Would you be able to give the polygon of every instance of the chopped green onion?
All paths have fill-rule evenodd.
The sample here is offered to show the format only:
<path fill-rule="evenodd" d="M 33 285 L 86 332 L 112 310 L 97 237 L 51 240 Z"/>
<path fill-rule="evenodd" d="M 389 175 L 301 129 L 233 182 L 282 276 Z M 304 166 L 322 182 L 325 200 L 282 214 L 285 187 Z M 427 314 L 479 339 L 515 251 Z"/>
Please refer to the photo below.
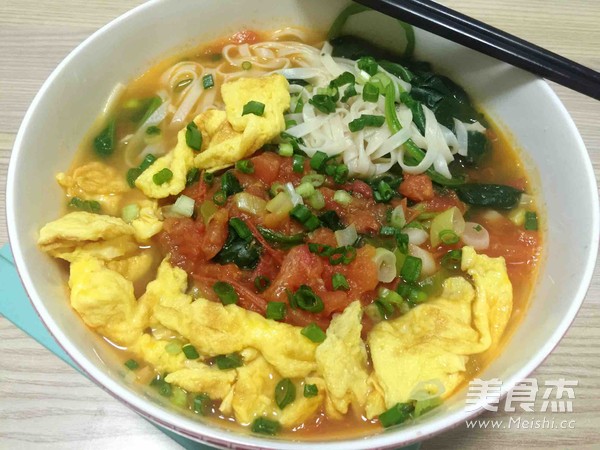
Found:
<path fill-rule="evenodd" d="M 298 289 L 294 295 L 294 300 L 298 307 L 306 311 L 314 313 L 319 313 L 324 310 L 324 305 L 321 299 L 309 286 L 305 285 L 301 285 Z"/>
<path fill-rule="evenodd" d="M 204 89 L 208 89 L 214 87 L 215 83 L 214 84 L 214 79 L 212 74 L 206 74 L 208 75 L 204 75 L 202 79 L 202 82 Z"/>
<path fill-rule="evenodd" d="M 304 182 L 306 183 L 301 183 L 297 188 L 296 186 L 295 190 L 301 197 L 305 198 L 309 197 L 315 193 L 315 187 L 310 183 Z"/>
<path fill-rule="evenodd" d="M 334 290 L 342 290 L 346 291 L 349 290 L 349 286 L 348 282 L 346 278 L 343 274 L 339 273 L 334 273 L 332 277 L 332 285 Z"/>
<path fill-rule="evenodd" d="M 241 356 L 237 353 L 232 353 L 225 355 L 219 355 L 214 358 L 215 362 L 219 370 L 228 370 L 243 366 L 243 360 Z"/>
<path fill-rule="evenodd" d="M 340 264 L 347 265 L 351 263 L 356 257 L 357 252 L 355 247 L 351 246 L 346 246 L 342 247 L 339 247 L 333 250 L 329 256 L 329 261 L 331 265 L 336 265 Z"/>
<path fill-rule="evenodd" d="M 115 146 L 116 119 L 112 119 L 108 124 L 106 128 L 99 133 L 93 140 L 93 146 L 96 154 L 101 157 L 105 158 L 113 154 Z"/>
<path fill-rule="evenodd" d="M 310 161 L 310 165 L 313 170 L 320 171 L 323 169 L 329 157 L 326 153 L 319 151 L 318 151 L 311 157 Z"/>
<path fill-rule="evenodd" d="M 305 206 L 301 204 L 297 204 L 290 212 L 289 215 L 293 218 L 298 221 L 306 227 L 309 231 L 313 231 L 319 227 L 320 227 L 320 222 L 318 218 Z"/>
<path fill-rule="evenodd" d="M 392 199 L 394 195 L 394 191 L 390 185 L 384 180 L 380 180 L 375 189 L 373 193 L 375 201 L 379 203 L 387 203 Z"/>
<path fill-rule="evenodd" d="M 292 156 L 293 154 L 294 149 L 292 144 L 288 142 L 283 142 L 285 143 L 280 143 L 278 147 L 278 151 L 279 155 L 283 156 L 288 157 Z"/>
<path fill-rule="evenodd" d="M 252 69 L 252 63 L 248 61 L 244 61 L 241 66 L 243 70 L 245 70 L 247 71 Z"/>
<path fill-rule="evenodd" d="M 338 190 L 334 192 L 333 200 L 336 202 L 341 205 L 349 205 L 352 201 L 352 196 L 347 192 L 343 190 Z"/>
<path fill-rule="evenodd" d="M 307 182 L 312 184 L 312 185 L 316 187 L 319 187 L 324 184 L 325 178 L 323 175 L 319 174 L 309 174 L 305 176 L 304 176 L 301 181 L 303 183 Z"/>
<path fill-rule="evenodd" d="M 209 187 L 212 186 L 212 185 L 214 181 L 214 173 L 210 172 L 205 172 L 203 175 L 203 179 L 204 183 L 208 185 Z"/>
<path fill-rule="evenodd" d="M 286 304 L 282 302 L 268 302 L 267 304 L 265 318 L 279 321 L 284 319 L 286 314 Z"/>
<path fill-rule="evenodd" d="M 306 238 L 306 233 L 299 233 L 291 235 L 283 234 L 267 228 L 259 226 L 257 228 L 259 232 L 265 239 L 268 242 L 279 248 L 287 248 L 303 244 Z"/>
<path fill-rule="evenodd" d="M 156 96 L 149 99 L 145 99 L 143 102 L 144 105 L 147 105 L 146 109 L 143 115 L 139 120 L 140 125 L 145 123 L 160 106 L 162 103 L 162 99 L 160 96 Z"/>
<path fill-rule="evenodd" d="M 228 197 L 239 192 L 243 190 L 241 186 L 239 181 L 231 171 L 229 171 L 222 175 L 221 182 L 221 189 L 225 194 Z"/>
<path fill-rule="evenodd" d="M 458 243 L 460 239 L 458 235 L 453 231 L 451 230 L 446 229 L 441 231 L 440 231 L 438 235 L 441 242 L 446 245 L 452 245 Z"/>
<path fill-rule="evenodd" d="M 320 87 L 318 88 L 317 89 L 317 94 L 322 95 L 326 95 L 334 98 L 338 90 L 333 87 Z"/>
<path fill-rule="evenodd" d="M 133 204 L 125 205 L 127 206 L 123 207 L 121 216 L 123 220 L 127 223 L 131 223 L 131 222 L 139 217 L 140 209 L 138 205 L 134 203 Z"/>
<path fill-rule="evenodd" d="M 317 256 L 329 257 L 332 253 L 334 250 L 334 248 L 326 244 L 314 243 L 310 242 L 312 243 L 308 243 L 308 248 L 310 252 L 319 255 Z"/>
<path fill-rule="evenodd" d="M 216 205 L 221 206 L 225 205 L 226 201 L 227 201 L 227 197 L 226 193 L 222 190 L 217 190 L 213 195 L 213 201 Z"/>
<path fill-rule="evenodd" d="M 239 218 L 233 218 L 229 220 L 229 225 L 233 228 L 240 238 L 246 241 L 251 240 L 253 235 L 249 228 L 243 220 Z"/>
<path fill-rule="evenodd" d="M 184 408 L 188 406 L 187 396 L 187 392 L 183 389 L 177 386 L 172 388 L 172 392 L 170 400 L 171 403 L 181 408 Z"/>
<path fill-rule="evenodd" d="M 194 213 L 195 209 L 195 200 L 185 195 L 181 195 L 172 206 L 171 211 L 172 213 L 180 215 L 184 217 L 192 217 Z"/>
<path fill-rule="evenodd" d="M 458 250 L 452 250 L 442 257 L 441 262 L 441 266 L 449 270 L 459 270 L 461 266 L 462 252 L 459 248 Z"/>
<path fill-rule="evenodd" d="M 397 232 L 397 229 L 391 226 L 382 226 L 379 233 L 382 236 L 395 236 Z"/>
<path fill-rule="evenodd" d="M 265 108 L 265 104 L 263 103 L 251 100 L 246 104 L 244 105 L 242 113 L 242 116 L 246 115 L 251 114 L 258 116 L 262 116 L 264 113 Z"/>
<path fill-rule="evenodd" d="M 275 388 L 275 401 L 279 408 L 283 409 L 294 401 L 296 397 L 296 389 L 294 383 L 288 378 L 284 378 L 278 382 Z"/>
<path fill-rule="evenodd" d="M 101 209 L 101 206 L 99 202 L 94 200 L 83 200 L 77 197 L 73 197 L 68 204 L 69 207 L 72 207 L 80 210 L 85 211 L 92 213 L 100 213 Z"/>
<path fill-rule="evenodd" d="M 123 364 L 130 370 L 135 370 L 139 368 L 139 364 L 133 359 L 129 359 Z"/>
<path fill-rule="evenodd" d="M 534 231 L 538 230 L 538 221 L 536 212 L 531 211 L 527 211 L 525 214 L 525 218 L 524 225 L 525 230 L 529 230 Z"/>
<path fill-rule="evenodd" d="M 378 65 L 374 58 L 369 56 L 365 56 L 367 57 L 362 57 L 357 61 L 357 65 L 358 69 L 362 70 L 371 76 L 374 76 L 378 71 Z"/>
<path fill-rule="evenodd" d="M 319 343 L 323 342 L 326 338 L 326 334 L 319 326 L 314 323 L 312 323 L 302 329 L 300 333 L 312 341 L 312 342 Z"/>
<path fill-rule="evenodd" d="M 349 172 L 349 171 L 348 167 L 344 164 L 339 164 L 335 167 L 335 171 L 333 176 L 334 180 L 334 182 L 338 184 L 342 184 L 346 182 L 348 178 Z"/>
<path fill-rule="evenodd" d="M 182 350 L 187 359 L 198 359 L 200 355 L 199 354 L 196 349 L 193 345 L 188 343 L 189 344 L 185 344 L 182 348 Z"/>
<path fill-rule="evenodd" d="M 293 172 L 298 173 L 303 173 L 304 169 L 304 164 L 305 158 L 301 155 L 299 155 L 295 154 L 294 156 L 293 154 L 292 166 Z"/>
<path fill-rule="evenodd" d="M 221 281 L 217 281 L 213 286 L 213 290 L 221 301 L 223 305 L 236 304 L 239 298 L 237 293 L 231 284 Z"/>
<path fill-rule="evenodd" d="M 237 161 L 235 164 L 235 168 L 241 172 L 245 174 L 250 174 L 254 173 L 254 166 L 251 160 L 240 160 L 242 161 Z"/>
<path fill-rule="evenodd" d="M 390 225 L 397 229 L 402 229 L 406 225 L 406 221 L 404 211 L 404 209 L 401 204 L 392 210 L 390 217 Z"/>
<path fill-rule="evenodd" d="M 159 394 L 165 397 L 170 397 L 170 396 L 172 392 L 172 388 L 170 384 L 165 381 L 163 377 L 159 375 L 150 382 L 150 385 L 158 390 Z"/>
<path fill-rule="evenodd" d="M 179 354 L 182 350 L 181 342 L 177 341 L 172 341 L 167 344 L 164 348 L 164 349 L 168 354 L 175 355 Z"/>
<path fill-rule="evenodd" d="M 279 422 L 262 417 L 259 417 L 254 420 L 251 427 L 252 432 L 260 434 L 273 435 L 277 434 L 281 430 L 281 426 Z"/>
<path fill-rule="evenodd" d="M 195 151 L 200 151 L 202 144 L 203 140 L 202 135 L 195 122 L 191 121 L 186 128 L 186 132 L 185 136 L 186 140 L 186 144 Z"/>
<path fill-rule="evenodd" d="M 271 281 L 266 276 L 258 275 L 254 280 L 254 286 L 258 293 L 261 293 L 265 291 L 271 285 Z"/>
<path fill-rule="evenodd" d="M 400 274 L 404 281 L 411 283 L 417 281 L 421 273 L 422 265 L 422 261 L 420 258 L 409 255 L 407 255 L 401 270 Z"/>
<path fill-rule="evenodd" d="M 409 419 L 411 413 L 414 409 L 413 405 L 409 403 L 398 403 L 383 413 L 379 415 L 379 420 L 382 426 L 385 428 L 402 423 Z"/>
<path fill-rule="evenodd" d="M 428 399 L 416 401 L 415 405 L 414 414 L 413 412 L 414 417 L 418 417 L 426 413 L 440 405 L 442 401 L 440 397 L 433 397 Z"/>
<path fill-rule="evenodd" d="M 336 103 L 332 97 L 328 95 L 322 94 L 318 94 L 313 96 L 313 97 L 309 99 L 309 103 L 313 105 L 317 109 L 325 114 L 329 114 L 335 112 L 336 108 Z"/>
<path fill-rule="evenodd" d="M 154 125 L 153 126 L 149 126 L 146 130 L 146 134 L 149 135 L 159 135 L 161 134 L 161 130 L 158 126 Z"/>
<path fill-rule="evenodd" d="M 344 85 L 349 84 L 354 84 L 356 80 L 355 81 L 355 77 L 351 72 L 345 71 L 340 75 L 336 78 L 330 82 L 330 86 L 333 87 L 338 88 Z"/>
<path fill-rule="evenodd" d="M 310 398 L 314 397 L 318 395 L 318 388 L 316 384 L 305 384 L 304 387 L 304 391 L 303 393 L 305 398 Z"/>
<path fill-rule="evenodd" d="M 297 125 L 297 122 L 295 120 L 291 119 L 287 120 L 285 120 L 285 128 L 288 129 L 292 127 Z"/>
<path fill-rule="evenodd" d="M 366 83 L 363 88 L 362 97 L 364 101 L 368 102 L 372 102 L 374 103 L 378 101 L 379 95 L 380 93 L 378 87 L 374 84 L 370 83 Z"/>
<path fill-rule="evenodd" d="M 202 393 L 195 396 L 194 398 L 192 407 L 194 412 L 201 415 L 207 415 L 212 402 L 208 394 Z"/>
<path fill-rule="evenodd" d="M 134 189 L 136 179 L 149 167 L 155 162 L 157 158 L 153 154 L 149 154 L 145 156 L 145 157 L 138 167 L 129 169 L 127 173 L 127 181 L 130 187 Z"/>
<path fill-rule="evenodd" d="M 325 207 L 325 200 L 323 195 L 320 191 L 316 190 L 315 191 L 307 200 L 307 202 L 314 210 L 319 210 Z"/>
<path fill-rule="evenodd" d="M 409 237 L 407 234 L 398 232 L 395 234 L 397 247 L 400 252 L 407 255 L 408 251 Z"/>
<path fill-rule="evenodd" d="M 362 114 L 359 118 L 355 119 L 348 124 L 350 132 L 356 132 L 361 130 L 367 127 L 381 127 L 385 122 L 385 117 L 378 115 L 370 115 Z"/>
<path fill-rule="evenodd" d="M 153 175 L 153 182 L 157 185 L 161 185 L 170 181 L 173 177 L 173 173 L 170 169 L 166 168 L 163 168 L 163 169 Z"/>
<path fill-rule="evenodd" d="M 385 283 L 388 283 L 393 281 L 397 274 L 396 271 L 396 257 L 394 253 L 384 248 L 377 248 L 373 261 L 377 267 L 377 272 L 378 280 Z"/>
<path fill-rule="evenodd" d="M 198 168 L 194 167 L 187 172 L 186 177 L 186 187 L 190 186 L 200 180 L 200 171 Z"/>
<path fill-rule="evenodd" d="M 346 102 L 351 98 L 357 95 L 358 94 L 354 85 L 349 85 L 345 90 L 343 95 L 341 99 L 342 102 Z"/>

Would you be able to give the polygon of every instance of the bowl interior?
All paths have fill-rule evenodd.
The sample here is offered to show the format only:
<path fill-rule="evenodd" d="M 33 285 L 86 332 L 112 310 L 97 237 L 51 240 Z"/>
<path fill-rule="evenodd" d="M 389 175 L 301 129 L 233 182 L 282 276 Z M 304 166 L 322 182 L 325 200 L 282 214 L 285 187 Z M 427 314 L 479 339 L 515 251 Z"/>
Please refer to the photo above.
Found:
<path fill-rule="evenodd" d="M 345 4 L 345 0 L 282 0 L 257 2 L 180 0 L 176 2 L 153 1 L 137 8 L 96 33 L 66 59 L 46 82 L 27 113 L 16 141 L 10 165 L 7 190 L 7 207 L 10 240 L 19 272 L 28 292 L 42 319 L 64 348 L 91 378 L 144 415 L 185 435 L 215 443 L 229 441 L 229 445 L 271 448 L 309 448 L 307 443 L 299 444 L 270 441 L 236 433 L 183 416 L 142 394 L 139 386 L 132 386 L 123 379 L 122 367 L 104 342 L 87 329 L 69 306 L 66 294 L 66 274 L 64 268 L 38 250 L 35 244 L 39 227 L 58 217 L 63 200 L 62 192 L 54 178 L 55 174 L 67 168 L 82 138 L 100 112 L 111 91 L 118 82 L 124 83 L 175 49 L 223 36 L 242 28 L 272 29 L 289 25 L 300 25 L 324 31 Z M 498 378 L 504 381 L 504 391 L 531 372 L 557 344 L 576 314 L 589 283 L 597 251 L 598 237 L 598 200 L 593 171 L 582 140 L 564 107 L 544 82 L 522 71 L 422 31 L 417 31 L 417 57 L 434 63 L 436 69 L 447 74 L 464 86 L 490 116 L 502 127 L 508 129 L 523 152 L 526 165 L 537 178 L 546 231 L 544 243 L 546 259 L 528 312 L 500 355 L 480 376 L 485 379 Z M 344 448 L 394 447 L 445 428 L 466 418 L 464 391 L 452 397 L 444 406 L 414 424 L 369 438 L 345 442 Z M 392 47 L 397 40 L 398 28 L 394 21 L 373 12 L 354 18 L 353 28 L 380 30 L 375 38 Z M 44 202 L 32 202 L 42 191 Z M 323 449 L 329 447 L 322 442 L 313 444 Z"/>

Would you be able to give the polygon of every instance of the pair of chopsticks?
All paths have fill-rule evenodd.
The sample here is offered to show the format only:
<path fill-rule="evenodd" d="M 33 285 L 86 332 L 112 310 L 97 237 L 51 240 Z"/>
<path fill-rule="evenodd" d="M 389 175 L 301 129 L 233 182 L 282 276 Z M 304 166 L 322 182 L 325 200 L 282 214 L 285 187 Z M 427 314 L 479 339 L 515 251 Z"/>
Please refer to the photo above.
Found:
<path fill-rule="evenodd" d="M 356 0 L 356 2 L 440 36 L 513 65 L 596 99 L 600 101 L 600 73 L 573 61 L 465 15 L 428 0 Z"/>

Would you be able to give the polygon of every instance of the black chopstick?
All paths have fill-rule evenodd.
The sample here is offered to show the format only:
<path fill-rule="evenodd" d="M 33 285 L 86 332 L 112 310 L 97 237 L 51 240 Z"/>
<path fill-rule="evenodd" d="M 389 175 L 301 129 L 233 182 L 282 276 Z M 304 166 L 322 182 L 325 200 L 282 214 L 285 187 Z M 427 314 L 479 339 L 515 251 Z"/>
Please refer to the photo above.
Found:
<path fill-rule="evenodd" d="M 503 61 L 560 84 L 596 99 L 600 101 L 600 73 L 568 59 L 472 18 L 452 10 L 429 0 L 355 0 L 359 3 L 398 19 Z"/>

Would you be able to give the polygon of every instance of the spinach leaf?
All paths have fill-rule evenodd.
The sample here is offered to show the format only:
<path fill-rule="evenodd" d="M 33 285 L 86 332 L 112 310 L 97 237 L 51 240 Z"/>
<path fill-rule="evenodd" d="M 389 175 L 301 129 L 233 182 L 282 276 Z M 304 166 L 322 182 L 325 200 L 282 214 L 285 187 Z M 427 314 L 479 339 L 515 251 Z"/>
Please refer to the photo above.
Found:
<path fill-rule="evenodd" d="M 101 157 L 105 158 L 113 154 L 115 147 L 115 127 L 116 123 L 115 119 L 112 119 L 104 130 L 103 130 L 94 138 L 93 143 L 93 147 L 96 154 Z"/>
<path fill-rule="evenodd" d="M 362 57 L 372 57 L 378 60 L 382 59 L 394 61 L 400 59 L 400 55 L 392 53 L 375 45 L 364 39 L 351 35 L 345 35 L 329 40 L 333 48 L 331 56 L 340 57 L 356 60 Z"/>
<path fill-rule="evenodd" d="M 214 262 L 223 265 L 231 263 L 235 264 L 242 269 L 254 269 L 257 265 L 260 259 L 262 247 L 253 236 L 248 239 L 241 238 L 235 228 L 230 224 L 228 228 L 228 238 L 223 247 L 213 259 Z"/>
<path fill-rule="evenodd" d="M 319 215 L 318 217 L 324 227 L 328 228 L 334 231 L 342 230 L 347 227 L 342 223 L 340 218 L 336 212 L 332 210 L 329 210 Z"/>
<path fill-rule="evenodd" d="M 513 209 L 519 202 L 522 191 L 507 185 L 491 184 L 477 184 L 473 183 L 460 186 L 454 189 L 460 200 L 472 206 L 485 207 L 500 209 Z"/>
<path fill-rule="evenodd" d="M 301 233 L 290 235 L 283 234 L 267 228 L 261 226 L 257 226 L 258 230 L 265 240 L 270 243 L 277 247 L 286 249 L 294 246 L 299 245 L 304 243 L 306 237 L 306 233 Z"/>
<path fill-rule="evenodd" d="M 476 166 L 486 157 L 491 153 L 491 143 L 485 134 L 475 131 L 468 131 L 468 151 L 466 156 L 460 158 L 464 161 L 465 165 Z"/>

